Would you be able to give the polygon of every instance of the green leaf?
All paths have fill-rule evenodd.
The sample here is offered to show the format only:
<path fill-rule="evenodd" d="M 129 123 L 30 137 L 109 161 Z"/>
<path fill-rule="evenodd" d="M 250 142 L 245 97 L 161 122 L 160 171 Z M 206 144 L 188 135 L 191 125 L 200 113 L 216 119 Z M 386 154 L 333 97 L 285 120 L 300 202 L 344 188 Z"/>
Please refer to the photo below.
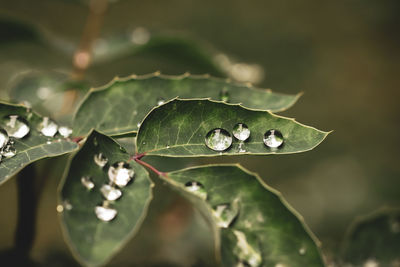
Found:
<path fill-rule="evenodd" d="M 400 250 L 400 209 L 385 209 L 364 218 L 357 220 L 352 226 L 345 239 L 342 254 L 342 258 L 343 264 L 351 264 L 357 266 L 398 266 L 400 262 L 399 254 Z"/>
<path fill-rule="evenodd" d="M 240 103 L 251 108 L 256 108 L 277 111 L 283 110 L 289 107 L 295 103 L 300 95 L 289 95 L 274 93 L 269 90 L 265 90 L 253 88 L 246 85 L 242 85 L 204 76 L 192 76 L 188 75 L 176 76 L 159 76 L 156 74 L 136 78 L 133 76 L 122 79 L 116 79 L 109 84 L 101 88 L 91 90 L 80 106 L 75 116 L 74 125 L 75 136 L 84 136 L 93 128 L 106 134 L 111 135 L 118 135 L 138 130 L 138 125 L 149 111 L 158 104 L 159 101 L 166 101 L 174 98 L 178 96 L 182 98 L 205 97 L 210 97 L 215 100 L 221 99 L 220 93 L 225 91 L 229 93 L 229 102 L 236 103 Z M 103 112 L 98 112 L 100 107 Z"/>
<path fill-rule="evenodd" d="M 129 154 L 118 144 L 110 138 L 93 131 L 82 147 L 73 158 L 70 163 L 69 169 L 63 181 L 60 194 L 61 202 L 57 210 L 62 211 L 61 217 L 64 233 L 72 250 L 79 261 L 89 266 L 105 264 L 138 230 L 146 214 L 149 203 L 152 198 L 152 183 L 146 170 L 137 163 L 129 160 Z M 95 206 L 102 205 L 104 198 L 100 190 L 104 184 L 109 184 L 107 172 L 111 164 L 127 161 L 136 174 L 129 184 L 118 189 L 123 193 L 121 197 L 114 201 L 108 201 L 109 206 L 117 211 L 116 217 L 110 221 L 103 221 L 97 218 L 95 212 Z M 109 160 L 103 168 L 94 163 L 94 156 L 100 153 Z M 84 186 L 81 180 L 84 176 L 88 176 L 94 187 L 90 190 Z"/>
<path fill-rule="evenodd" d="M 278 192 L 268 186 L 255 174 L 249 172 L 238 165 L 209 165 L 211 166 L 196 167 L 172 172 L 160 177 L 192 201 L 196 208 L 198 208 L 209 221 L 212 227 L 215 241 L 216 257 L 221 259 L 222 266 L 279 266 L 323 266 L 318 246 L 316 242 L 299 215 L 286 203 Z M 197 182 L 200 189 L 191 191 L 187 184 Z M 240 261 L 244 265 L 237 265 Z"/>
<path fill-rule="evenodd" d="M 187 100 L 175 99 L 153 110 L 144 120 L 137 135 L 137 152 L 149 155 L 154 155 L 179 157 L 184 156 L 213 156 L 217 155 L 254 154 L 260 155 L 273 154 L 282 154 L 302 152 L 312 149 L 322 142 L 328 133 L 296 122 L 292 119 L 277 116 L 267 111 L 251 110 L 238 105 L 224 103 L 202 99 L 198 100 Z M 232 138 L 232 145 L 222 153 L 208 148 L 205 143 L 205 138 L 210 131 L 217 128 L 222 128 L 229 132 Z M 283 136 L 283 144 L 278 148 L 273 149 L 266 146 L 263 141 L 264 135 L 270 129 L 279 130 Z M 250 131 L 249 139 L 242 143 L 232 136 L 232 131 L 237 123 L 245 123 Z"/>
<path fill-rule="evenodd" d="M 37 114 L 33 112 L 21 105 L 15 105 L 3 103 L 0 103 L 0 128 L 4 127 L 5 117 L 11 115 L 17 115 L 27 121 L 30 131 L 23 139 L 13 139 L 15 142 L 13 146 L 17 152 L 15 156 L 10 158 L 3 158 L 0 162 L 0 184 L 4 183 L 9 178 L 15 174 L 27 165 L 33 162 L 43 158 L 56 156 L 71 152 L 78 148 L 78 145 L 68 139 L 60 138 L 60 136 L 56 134 L 55 138 L 51 138 L 41 135 L 37 129 L 38 125 L 42 122 L 42 118 Z"/>

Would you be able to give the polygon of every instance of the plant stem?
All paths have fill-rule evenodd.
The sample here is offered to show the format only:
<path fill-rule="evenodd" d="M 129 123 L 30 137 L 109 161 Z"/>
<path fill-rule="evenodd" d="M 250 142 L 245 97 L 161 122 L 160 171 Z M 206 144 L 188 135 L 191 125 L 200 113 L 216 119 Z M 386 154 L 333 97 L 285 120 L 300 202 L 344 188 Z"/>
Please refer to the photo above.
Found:
<path fill-rule="evenodd" d="M 18 256 L 25 257 L 27 258 L 31 249 L 33 245 L 34 237 L 35 233 L 36 217 L 37 199 L 35 193 L 35 168 L 33 164 L 30 164 L 22 170 L 19 174 L 17 178 L 18 202 L 18 218 L 15 236 L 15 251 Z"/>
<path fill-rule="evenodd" d="M 163 176 L 166 177 L 167 175 L 168 174 L 157 170 L 156 168 L 149 164 L 143 161 L 138 158 L 134 158 L 135 161 L 141 165 L 146 167 L 152 171 L 159 176 Z"/>

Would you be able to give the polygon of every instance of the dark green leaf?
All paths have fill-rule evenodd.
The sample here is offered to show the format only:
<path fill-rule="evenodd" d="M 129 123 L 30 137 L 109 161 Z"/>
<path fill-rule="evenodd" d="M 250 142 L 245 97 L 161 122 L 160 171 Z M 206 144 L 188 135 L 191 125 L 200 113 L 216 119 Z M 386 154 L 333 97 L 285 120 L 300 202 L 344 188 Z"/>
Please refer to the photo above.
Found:
<path fill-rule="evenodd" d="M 174 98 L 178 96 L 182 98 L 194 98 L 209 97 L 215 100 L 219 100 L 221 92 L 228 92 L 229 96 L 229 102 L 234 103 L 241 103 L 245 106 L 252 108 L 277 111 L 283 110 L 288 108 L 295 103 L 300 95 L 289 95 L 274 93 L 269 90 L 258 89 L 221 80 L 204 76 L 190 76 L 186 75 L 171 77 L 173 76 L 163 76 L 152 75 L 135 78 L 134 76 L 122 79 L 117 79 L 102 88 L 91 90 L 79 108 L 75 116 L 74 125 L 75 135 L 80 136 L 86 135 L 92 128 L 110 135 L 118 135 L 138 130 L 138 125 L 149 111 L 158 104 L 159 101 L 166 101 Z M 100 108 L 102 112 L 98 112 Z"/>
<path fill-rule="evenodd" d="M 58 208 L 61 212 L 62 223 L 67 240 L 78 260 L 90 266 L 103 264 L 113 256 L 138 230 L 147 212 L 147 208 L 152 196 L 152 183 L 149 178 L 148 172 L 141 166 L 135 162 L 129 162 L 135 173 L 134 179 L 127 185 L 120 189 L 122 196 L 114 201 L 109 201 L 109 205 L 118 212 L 116 217 L 110 221 L 106 222 L 96 218 L 95 207 L 102 204 L 104 197 L 99 189 L 105 184 L 109 184 L 107 173 L 110 166 L 116 162 L 125 162 L 129 161 L 129 154 L 110 138 L 93 131 L 81 149 L 72 159 L 61 189 L 61 204 Z M 103 168 L 95 164 L 94 156 L 101 152 L 109 161 Z M 95 187 L 89 190 L 85 187 L 80 179 L 87 175 Z"/>
<path fill-rule="evenodd" d="M 26 120 L 30 129 L 30 131 L 28 135 L 21 139 L 14 139 L 15 143 L 13 146 L 17 152 L 15 156 L 10 158 L 3 158 L 0 163 L 0 184 L 4 182 L 13 175 L 15 174 L 28 164 L 43 158 L 56 156 L 71 152 L 78 148 L 77 144 L 67 139 L 61 138 L 57 134 L 55 138 L 49 138 L 40 134 L 40 132 L 36 129 L 43 119 L 40 116 L 21 105 L 13 105 L 4 103 L 0 103 L 0 127 L 4 127 L 4 117 L 10 115 L 17 115 Z"/>
<path fill-rule="evenodd" d="M 343 264 L 351 264 L 357 266 L 399 266 L 400 262 L 400 210 L 398 209 L 386 210 L 377 212 L 370 216 L 356 221 L 350 229 L 350 230 L 346 237 L 342 253 L 343 253 Z"/>
<path fill-rule="evenodd" d="M 282 198 L 280 194 L 265 184 L 260 177 L 247 171 L 238 165 L 213 165 L 209 166 L 197 167 L 168 173 L 161 177 L 193 202 L 196 208 L 200 209 L 212 225 L 215 240 L 216 258 L 220 257 L 223 266 L 279 266 L 318 266 L 323 266 L 318 246 L 299 216 L 293 210 Z M 203 194 L 198 194 L 200 190 L 190 191 L 187 185 L 192 182 L 198 182 L 203 190 Z M 230 220 L 226 219 L 230 216 L 221 216 L 217 214 L 232 215 Z M 237 265 L 240 261 L 244 265 Z"/>
<path fill-rule="evenodd" d="M 271 154 L 282 154 L 302 152 L 312 149 L 324 140 L 328 133 L 320 131 L 314 128 L 300 124 L 291 119 L 277 116 L 267 111 L 250 110 L 239 105 L 229 104 L 207 100 L 185 100 L 175 99 L 155 109 L 146 117 L 141 126 L 137 138 L 137 149 L 139 153 L 146 153 L 146 155 L 177 156 L 206 156 L 244 154 L 256 154 L 260 155 Z M 222 128 L 230 133 L 233 141 L 232 145 L 222 153 L 211 149 L 206 146 L 205 141 L 208 132 L 217 128 Z M 264 135 L 270 129 L 278 130 L 282 133 L 284 141 L 281 147 L 273 149 L 268 147 L 263 142 Z M 243 144 L 233 137 L 232 131 L 237 122 L 246 124 L 251 133 L 249 138 Z"/>

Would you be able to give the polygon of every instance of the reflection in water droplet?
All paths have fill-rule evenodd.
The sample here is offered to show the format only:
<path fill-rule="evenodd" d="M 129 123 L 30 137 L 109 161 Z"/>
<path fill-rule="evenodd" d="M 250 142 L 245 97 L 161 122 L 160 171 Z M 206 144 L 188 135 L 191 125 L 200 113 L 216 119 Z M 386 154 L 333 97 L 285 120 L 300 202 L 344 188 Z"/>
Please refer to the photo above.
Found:
<path fill-rule="evenodd" d="M 23 119 L 17 115 L 12 115 L 5 117 L 3 124 L 3 128 L 7 131 L 8 135 L 15 138 L 20 139 L 24 137 L 29 133 L 30 129 L 27 122 Z"/>
<path fill-rule="evenodd" d="M 43 121 L 39 124 L 38 129 L 43 135 L 48 137 L 52 137 L 57 133 L 58 129 L 58 125 L 48 117 L 43 117 Z"/>
<path fill-rule="evenodd" d="M 247 149 L 243 148 L 244 143 L 242 142 L 244 141 L 240 141 L 238 148 L 238 152 L 241 153 L 243 153 L 247 151 L 245 150 Z"/>
<path fill-rule="evenodd" d="M 1 150 L 4 146 L 5 147 L 9 140 L 9 137 L 7 133 L 4 129 L 0 128 L 0 148 Z"/>
<path fill-rule="evenodd" d="M 234 248 L 234 252 L 240 261 L 241 263 L 245 264 L 245 266 L 253 267 L 257 267 L 261 265 L 262 261 L 262 259 L 261 254 L 257 248 L 249 244 L 245 234 L 241 231 L 233 230 L 233 232 L 237 239 L 236 247 Z"/>
<path fill-rule="evenodd" d="M 58 129 L 58 131 L 62 137 L 63 136 L 64 138 L 68 138 L 72 133 L 72 129 L 68 127 L 64 126 L 60 126 Z"/>
<path fill-rule="evenodd" d="M 10 158 L 15 156 L 17 152 L 15 148 L 12 145 L 8 144 L 5 148 L 4 147 L 2 151 L 1 152 L 2 156 L 7 157 L 5 158 Z"/>
<path fill-rule="evenodd" d="M 100 154 L 95 154 L 94 157 L 94 161 L 96 164 L 97 165 L 102 168 L 107 164 L 108 160 L 102 153 L 98 153 Z"/>
<path fill-rule="evenodd" d="M 264 135 L 263 141 L 266 146 L 270 148 L 276 148 L 280 147 L 283 143 L 284 141 L 283 136 L 280 131 L 271 129 L 272 130 L 268 130 Z"/>
<path fill-rule="evenodd" d="M 107 184 L 104 184 L 101 188 L 100 190 L 104 198 L 110 201 L 112 201 L 116 200 L 121 197 L 122 193 L 119 189 L 115 188 L 114 187 Z"/>
<path fill-rule="evenodd" d="M 185 186 L 186 190 L 195 194 L 203 199 L 206 199 L 207 197 L 207 193 L 204 187 L 201 183 L 194 181 L 190 181 L 185 184 Z"/>
<path fill-rule="evenodd" d="M 235 125 L 233 129 L 233 133 L 234 137 L 241 141 L 243 141 L 247 140 L 250 136 L 250 131 L 247 125 L 243 123 L 239 123 Z"/>
<path fill-rule="evenodd" d="M 82 177 L 81 178 L 81 182 L 84 187 L 89 190 L 92 190 L 95 186 L 95 185 L 89 176 L 84 176 Z"/>
<path fill-rule="evenodd" d="M 228 228 L 237 216 L 239 211 L 239 210 L 238 199 L 234 200 L 232 204 L 222 204 L 215 207 L 212 212 L 216 223 L 218 227 L 223 228 Z"/>
<path fill-rule="evenodd" d="M 114 209 L 109 207 L 107 202 L 103 202 L 103 205 L 101 206 L 96 206 L 95 209 L 95 213 L 98 219 L 99 219 L 106 222 L 113 220 L 116 216 L 117 214 L 117 210 Z"/>
<path fill-rule="evenodd" d="M 120 187 L 122 187 L 126 186 L 128 182 L 132 179 L 134 175 L 134 171 L 130 166 L 128 163 L 122 162 L 118 162 L 109 167 L 108 174 L 108 175 L 110 182 Z"/>
<path fill-rule="evenodd" d="M 221 90 L 219 96 L 221 101 L 228 102 L 229 102 L 229 94 L 228 90 L 224 88 L 224 89 Z"/>
<path fill-rule="evenodd" d="M 166 101 L 162 98 L 158 98 L 157 101 L 157 105 L 159 106 L 164 104 L 165 102 Z"/>
<path fill-rule="evenodd" d="M 301 255 L 305 255 L 306 253 L 306 248 L 305 247 L 301 247 L 299 250 L 299 254 Z"/>
<path fill-rule="evenodd" d="M 232 142 L 232 137 L 229 132 L 225 130 L 220 128 L 216 128 L 208 132 L 205 139 L 205 144 L 206 142 L 207 147 L 215 151 L 222 151 L 226 150 L 231 146 Z"/>

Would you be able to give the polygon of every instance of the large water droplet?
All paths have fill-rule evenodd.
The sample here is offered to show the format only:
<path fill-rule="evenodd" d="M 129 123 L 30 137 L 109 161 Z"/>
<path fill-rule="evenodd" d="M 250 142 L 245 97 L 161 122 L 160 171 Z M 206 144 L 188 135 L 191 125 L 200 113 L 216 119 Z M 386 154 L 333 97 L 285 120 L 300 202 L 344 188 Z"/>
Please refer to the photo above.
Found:
<path fill-rule="evenodd" d="M 270 148 L 276 148 L 280 147 L 283 143 L 284 141 L 283 136 L 280 131 L 272 129 L 270 130 L 268 130 L 264 135 L 263 141 L 266 146 Z"/>
<path fill-rule="evenodd" d="M 4 147 L 2 151 L 1 152 L 2 156 L 7 157 L 5 158 L 10 158 L 15 156 L 17 152 L 15 148 L 10 144 L 7 144 L 5 148 Z"/>
<path fill-rule="evenodd" d="M 9 141 L 9 137 L 7 133 L 4 129 L 0 128 L 0 150 L 7 145 L 8 141 Z"/>
<path fill-rule="evenodd" d="M 232 137 L 229 132 L 221 128 L 217 128 L 208 132 L 205 139 L 205 144 L 206 142 L 207 147 L 215 151 L 222 151 L 226 150 L 231 146 L 232 142 Z"/>
<path fill-rule="evenodd" d="M 250 131 L 247 125 L 243 123 L 239 123 L 235 125 L 233 129 L 233 133 L 234 137 L 241 141 L 243 141 L 247 140 L 250 136 Z"/>
<path fill-rule="evenodd" d="M 108 206 L 107 202 L 102 202 L 104 203 L 100 206 L 96 206 L 95 209 L 95 213 L 98 219 L 99 219 L 106 222 L 113 220 L 116 216 L 117 214 L 117 210 L 114 209 L 109 207 Z"/>
<path fill-rule="evenodd" d="M 218 227 L 224 228 L 228 228 L 237 216 L 239 211 L 239 209 L 238 200 L 236 200 L 231 203 L 233 204 L 222 204 L 215 207 L 212 212 L 216 223 Z"/>
<path fill-rule="evenodd" d="M 128 163 L 122 162 L 116 162 L 118 163 L 115 163 L 109 168 L 108 173 L 109 179 L 111 183 L 118 185 L 116 186 L 122 187 L 126 186 L 128 182 L 132 179 L 134 175 L 134 171 L 130 166 Z"/>
<path fill-rule="evenodd" d="M 96 164 L 97 165 L 102 168 L 107 164 L 108 160 L 102 153 L 98 153 L 100 154 L 95 154 L 94 157 L 94 161 Z"/>
<path fill-rule="evenodd" d="M 72 129 L 68 127 L 64 126 L 60 126 L 58 129 L 58 131 L 62 137 L 63 136 L 64 138 L 68 138 L 72 133 Z"/>
<path fill-rule="evenodd" d="M 95 186 L 95 185 L 89 176 L 84 176 L 82 177 L 81 178 L 81 182 L 84 187 L 89 190 L 92 190 Z"/>
<path fill-rule="evenodd" d="M 228 102 L 229 100 L 229 94 L 228 90 L 224 88 L 224 89 L 221 90 L 219 96 L 221 101 Z"/>
<path fill-rule="evenodd" d="M 48 137 L 52 137 L 57 133 L 58 129 L 58 125 L 48 117 L 43 117 L 43 121 L 39 124 L 38 129 L 43 135 Z"/>
<path fill-rule="evenodd" d="M 185 184 L 185 186 L 186 190 L 195 194 L 203 199 L 206 199 L 207 197 L 207 193 L 204 187 L 201 183 L 194 181 L 190 181 Z"/>
<path fill-rule="evenodd" d="M 7 132 L 10 137 L 14 137 L 15 138 L 20 139 L 24 137 L 29 133 L 30 129 L 27 122 L 23 119 L 17 115 L 11 115 L 6 117 L 4 123 L 3 121 L 3 126 L 4 128 Z"/>
<path fill-rule="evenodd" d="M 120 190 L 110 185 L 106 184 L 104 184 L 101 188 L 100 190 L 104 198 L 110 201 L 112 201 L 116 200 L 121 197 L 122 193 Z"/>
<path fill-rule="evenodd" d="M 260 251 L 256 247 L 251 245 L 248 241 L 245 234 L 241 231 L 233 230 L 234 236 L 235 234 L 237 241 L 235 249 L 234 247 L 234 252 L 240 261 L 241 263 L 246 264 L 243 266 L 256 267 L 257 267 L 261 265 L 262 261 L 262 259 Z"/>
<path fill-rule="evenodd" d="M 157 105 L 159 106 L 164 104 L 165 102 L 166 101 L 162 98 L 158 98 L 157 101 Z"/>

